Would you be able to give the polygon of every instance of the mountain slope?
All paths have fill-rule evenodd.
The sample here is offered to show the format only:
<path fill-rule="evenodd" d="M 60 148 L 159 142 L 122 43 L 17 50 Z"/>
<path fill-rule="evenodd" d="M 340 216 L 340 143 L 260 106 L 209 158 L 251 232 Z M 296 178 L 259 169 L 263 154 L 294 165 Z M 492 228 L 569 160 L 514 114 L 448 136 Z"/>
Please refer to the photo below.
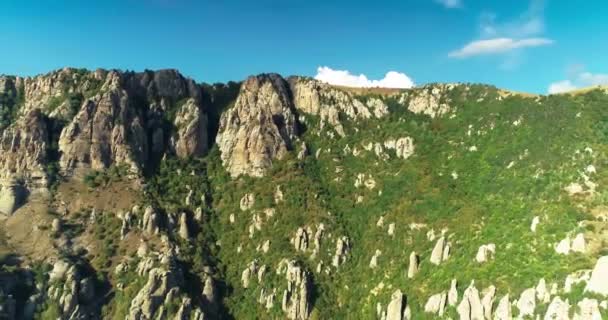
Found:
<path fill-rule="evenodd" d="M 606 275 L 600 263 L 591 277 L 597 259 L 606 253 L 605 190 L 607 95 L 598 90 L 572 96 L 529 96 L 508 93 L 490 86 L 466 84 L 434 84 L 407 90 L 356 90 L 334 87 L 307 78 L 262 74 L 238 84 L 199 85 L 173 71 L 120 72 L 65 69 L 34 78 L 1 77 L 2 168 L 0 252 L 2 256 L 2 312 L 18 318 L 75 318 L 148 319 L 152 318 L 429 319 L 445 317 L 468 319 L 575 315 L 589 320 L 606 313 L 602 285 L 596 278 Z"/>

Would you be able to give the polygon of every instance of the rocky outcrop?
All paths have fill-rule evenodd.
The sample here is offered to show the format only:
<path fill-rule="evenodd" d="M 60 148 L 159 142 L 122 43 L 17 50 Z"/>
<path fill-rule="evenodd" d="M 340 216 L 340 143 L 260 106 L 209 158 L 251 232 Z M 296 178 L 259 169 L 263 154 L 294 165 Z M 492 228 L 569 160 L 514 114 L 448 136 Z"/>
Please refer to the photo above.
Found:
<path fill-rule="evenodd" d="M 461 320 L 484 320 L 484 311 L 481 299 L 478 291 L 475 286 L 473 281 L 470 286 L 464 291 L 463 296 L 461 303 L 457 306 L 457 311 Z"/>
<path fill-rule="evenodd" d="M 414 113 L 427 115 L 433 118 L 438 117 L 447 113 L 452 109 L 449 98 L 447 97 L 447 93 L 454 89 L 456 85 L 448 84 L 440 84 L 436 85 L 429 85 L 422 88 L 420 90 L 412 91 L 401 96 L 400 101 L 401 103 L 405 103 L 409 98 L 408 106 L 408 110 Z"/>
<path fill-rule="evenodd" d="M 287 289 L 284 290 L 281 304 L 283 312 L 285 312 L 288 319 L 297 320 L 307 320 L 312 309 L 312 278 L 309 272 L 300 264 L 293 260 L 287 263 L 287 267 L 285 270 L 285 274 L 287 282 Z"/>
<path fill-rule="evenodd" d="M 216 141 L 220 150 L 222 162 L 229 173 L 234 177 L 241 175 L 263 176 L 275 159 L 282 159 L 292 147 L 298 133 L 298 126 L 295 108 L 291 100 L 289 88 L 287 82 L 277 74 L 262 74 L 247 79 L 242 85 L 234 107 L 224 113 L 220 120 L 219 131 Z"/>
<path fill-rule="evenodd" d="M 2 132 L 0 138 L 0 214 L 11 214 L 25 199 L 28 193 L 35 193 L 47 191 L 48 179 L 45 169 L 49 159 L 47 154 L 48 136 L 48 129 L 42 113 L 38 110 L 33 110 L 24 116 L 12 126 Z"/>
<path fill-rule="evenodd" d="M 50 277 L 52 281 L 47 293 L 48 297 L 58 303 L 63 318 L 76 319 L 85 319 L 93 306 L 94 300 L 96 295 L 94 281 L 90 278 L 83 276 L 78 266 L 63 260 L 58 260 L 54 265 L 52 272 Z"/>
<path fill-rule="evenodd" d="M 411 279 L 412 278 L 418 273 L 419 267 L 419 262 L 420 264 L 419 258 L 415 251 L 410 254 L 407 276 L 407 277 Z"/>
<path fill-rule="evenodd" d="M 409 307 L 407 303 L 407 300 L 404 294 L 400 290 L 396 290 L 391 296 L 391 300 L 388 305 L 385 318 L 387 320 L 407 320 L 411 319 L 411 312 Z"/>
<path fill-rule="evenodd" d="M 333 128 L 338 135 L 344 137 L 346 134 L 342 122 L 347 119 L 341 119 L 342 114 L 348 119 L 353 120 L 376 118 L 381 118 L 388 114 L 388 108 L 384 102 L 377 98 L 372 98 L 365 100 L 360 99 L 345 91 L 339 90 L 325 83 L 309 78 L 293 77 L 289 79 L 291 87 L 295 107 L 302 112 L 320 117 L 320 130 L 328 127 Z"/>
<path fill-rule="evenodd" d="M 194 98 L 189 98 L 181 107 L 176 115 L 174 123 L 176 129 L 176 133 L 172 138 L 171 144 L 174 151 L 178 157 L 183 158 L 194 156 L 201 156 L 207 153 L 208 149 L 208 118 Z"/>
<path fill-rule="evenodd" d="M 604 256 L 599 258 L 592 272 L 591 277 L 586 286 L 585 291 L 600 294 L 608 297 L 608 256 Z"/>
<path fill-rule="evenodd" d="M 442 262 L 447 260 L 449 258 L 450 250 L 450 245 L 445 238 L 445 237 L 442 236 L 437 242 L 431 254 L 430 261 L 433 264 L 438 265 Z"/>
<path fill-rule="evenodd" d="M 138 292 L 131 302 L 128 314 L 126 320 L 140 320 L 166 317 L 168 305 L 179 305 L 176 319 L 204 319 L 204 314 L 200 307 L 194 305 L 189 297 L 185 296 L 181 289 L 184 287 L 184 272 L 177 262 L 173 248 L 163 249 L 158 256 L 153 254 L 142 259 L 137 268 L 138 275 L 147 277 L 146 283 Z"/>
<path fill-rule="evenodd" d="M 146 162 L 149 145 L 146 134 L 143 115 L 135 109 L 129 107 L 129 98 L 126 91 L 116 88 L 108 90 L 85 102 L 73 120 L 62 132 L 59 142 L 59 149 L 62 154 L 60 161 L 60 166 L 64 172 L 69 173 L 74 169 L 81 168 L 90 168 L 96 170 L 102 170 L 108 168 L 112 165 L 125 165 L 134 173 L 139 174 Z M 113 83 L 121 78 L 118 73 L 112 73 L 104 86 L 111 87 L 118 85 Z"/>

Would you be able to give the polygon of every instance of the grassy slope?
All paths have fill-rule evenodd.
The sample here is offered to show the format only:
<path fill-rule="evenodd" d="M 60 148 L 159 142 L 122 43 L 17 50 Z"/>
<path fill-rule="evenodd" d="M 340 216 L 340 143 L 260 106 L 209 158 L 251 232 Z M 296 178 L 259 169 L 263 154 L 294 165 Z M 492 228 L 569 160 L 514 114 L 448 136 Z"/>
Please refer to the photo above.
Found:
<path fill-rule="evenodd" d="M 606 96 L 595 92 L 568 99 L 558 96 L 535 98 L 512 96 L 498 102 L 494 89 L 478 87 L 479 92 L 465 93 L 457 89 L 451 94 L 456 117 L 433 119 L 408 113 L 404 107 L 382 120 L 357 123 L 358 132 L 353 131 L 344 139 L 326 139 L 317 137 L 313 126 L 304 137 L 314 153 L 317 149 L 325 150 L 317 161 L 310 158 L 296 170 L 298 161 L 290 159 L 277 164 L 271 176 L 261 179 L 224 180 L 216 186 L 219 231 L 222 247 L 220 254 L 228 281 L 235 289 L 226 302 L 236 318 L 250 318 L 253 309 L 261 319 L 266 313 L 256 302 L 259 292 L 256 280 L 250 289 L 240 289 L 240 273 L 254 257 L 275 269 L 281 258 L 298 257 L 313 270 L 318 260 L 296 254 L 289 241 L 298 227 L 324 222 L 334 234 L 348 234 L 353 241 L 353 250 L 346 265 L 330 275 L 315 275 L 315 282 L 319 288 L 315 306 L 323 317 L 340 318 L 364 317 L 374 319 L 376 302 L 386 305 L 394 289 L 399 288 L 407 294 L 417 315 L 429 296 L 448 289 L 451 278 L 459 279 L 461 293 L 473 278 L 479 290 L 491 284 L 498 287 L 498 297 L 508 292 L 517 296 L 525 288 L 535 285 L 540 278 L 562 285 L 566 275 L 575 270 L 592 267 L 594 259 L 579 254 L 558 256 L 552 246 L 577 228 L 577 222 L 587 218 L 588 212 L 562 190 L 567 184 L 580 180 L 580 174 L 587 165 L 593 164 L 599 171 L 591 180 L 599 183 L 597 199 L 603 197 L 602 181 L 607 178 L 602 170 L 605 160 Z M 249 241 L 247 230 L 252 213 L 238 210 L 239 199 L 248 191 L 257 195 L 256 209 L 272 207 L 272 195 L 277 184 L 283 185 L 288 203 L 277 207 L 279 217 Z M 408 160 L 397 159 L 390 150 L 391 159 L 383 161 L 367 150 L 358 157 L 342 152 L 346 145 L 363 150 L 363 143 L 378 142 L 410 135 L 416 142 L 416 154 Z M 428 262 L 434 243 L 426 239 L 426 230 L 412 231 L 407 227 L 411 222 L 424 223 L 437 232 L 446 227 L 452 243 L 452 257 L 445 263 L 437 267 Z M 478 246 L 494 242 L 497 246 L 496 259 L 481 265 L 474 261 Z M 422 257 L 421 271 L 412 281 L 406 278 L 408 256 L 413 249 Z M 372 174 L 377 183 L 376 189 L 355 188 L 353 184 L 358 173 Z M 256 252 L 255 247 L 267 239 L 273 242 L 271 252 L 265 255 Z M 368 269 L 369 262 L 376 248 L 382 251 L 377 270 Z M 324 244 L 326 263 L 335 247 L 333 239 Z M 542 220 L 537 232 L 530 232 L 531 220 L 538 215 Z M 392 237 L 387 234 L 388 223 L 396 223 L 396 234 Z M 274 275 L 268 284 L 284 285 L 284 280 Z M 385 287 L 376 296 L 370 293 L 381 282 Z M 227 222 L 230 213 L 236 214 L 237 222 L 234 226 Z M 376 223 L 382 215 L 385 221 L 384 229 L 377 227 Z M 243 244 L 243 253 L 235 255 L 238 244 Z M 593 156 L 582 151 L 587 147 L 594 149 Z M 360 195 L 364 197 L 363 203 L 357 204 L 355 200 Z M 339 174 L 334 173 L 337 165 L 345 170 Z M 483 101 L 477 101 L 476 96 L 487 96 Z M 452 179 L 451 172 L 458 173 L 458 179 Z M 476 146 L 477 152 L 468 151 L 470 146 Z"/>

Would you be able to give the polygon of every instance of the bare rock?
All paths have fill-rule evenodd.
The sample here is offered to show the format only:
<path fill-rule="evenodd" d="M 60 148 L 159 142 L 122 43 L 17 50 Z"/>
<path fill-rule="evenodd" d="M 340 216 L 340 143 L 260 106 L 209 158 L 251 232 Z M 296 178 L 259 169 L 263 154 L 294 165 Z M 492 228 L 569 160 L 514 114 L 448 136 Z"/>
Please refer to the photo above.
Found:
<path fill-rule="evenodd" d="M 276 74 L 264 74 L 248 78 L 242 85 L 234 107 L 224 113 L 220 120 L 219 130 L 216 140 L 221 153 L 221 158 L 224 166 L 232 176 L 247 175 L 259 177 L 264 175 L 274 159 L 281 159 L 293 148 L 292 144 L 298 134 L 296 112 L 290 97 L 289 89 L 285 80 Z"/>
<path fill-rule="evenodd" d="M 172 146 L 177 156 L 183 158 L 197 156 L 201 156 L 207 153 L 208 149 L 208 122 L 207 115 L 203 113 L 201 107 L 194 98 L 190 98 L 182 105 L 177 113 L 174 121 L 176 132 L 172 140 Z"/>
<path fill-rule="evenodd" d="M 409 263 L 407 276 L 411 279 L 412 278 L 418 273 L 419 269 L 419 262 L 420 264 L 419 258 L 415 251 L 413 251 L 410 255 L 409 259 Z"/>
<path fill-rule="evenodd" d="M 608 297 L 608 256 L 604 256 L 599 258 L 594 268 L 589 281 L 584 291 L 600 294 Z"/>
<path fill-rule="evenodd" d="M 549 305 L 544 318 L 546 320 L 569 320 L 569 312 L 570 306 L 568 300 L 564 301 L 558 296 L 556 296 Z"/>
<path fill-rule="evenodd" d="M 499 302 L 497 307 L 494 313 L 494 320 L 510 320 L 512 319 L 512 315 L 511 304 L 509 300 L 509 295 L 507 294 L 503 296 Z"/>

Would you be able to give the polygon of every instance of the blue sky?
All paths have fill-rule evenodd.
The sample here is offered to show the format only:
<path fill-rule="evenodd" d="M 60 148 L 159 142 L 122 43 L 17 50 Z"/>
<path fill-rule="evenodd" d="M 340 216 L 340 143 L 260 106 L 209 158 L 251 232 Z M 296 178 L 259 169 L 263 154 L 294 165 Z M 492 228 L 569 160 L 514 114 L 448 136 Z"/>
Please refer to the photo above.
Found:
<path fill-rule="evenodd" d="M 549 90 L 560 91 L 593 84 L 608 83 L 608 19 L 608 0 L 571 1 L 553 0 L 422 0 L 375 1 L 335 0 L 153 0 L 57 1 L 7 0 L 0 3 L 0 33 L 3 45 L 0 51 L 0 74 L 34 75 L 66 66 L 93 68 L 101 67 L 133 70 L 175 68 L 200 82 L 240 80 L 252 74 L 270 72 L 315 76 L 319 67 L 324 67 L 323 79 L 362 85 L 391 82 L 372 82 L 368 79 L 381 80 L 389 70 L 405 77 L 392 77 L 400 84 L 409 79 L 418 85 L 430 82 L 479 82 L 519 91 L 545 93 Z"/>

